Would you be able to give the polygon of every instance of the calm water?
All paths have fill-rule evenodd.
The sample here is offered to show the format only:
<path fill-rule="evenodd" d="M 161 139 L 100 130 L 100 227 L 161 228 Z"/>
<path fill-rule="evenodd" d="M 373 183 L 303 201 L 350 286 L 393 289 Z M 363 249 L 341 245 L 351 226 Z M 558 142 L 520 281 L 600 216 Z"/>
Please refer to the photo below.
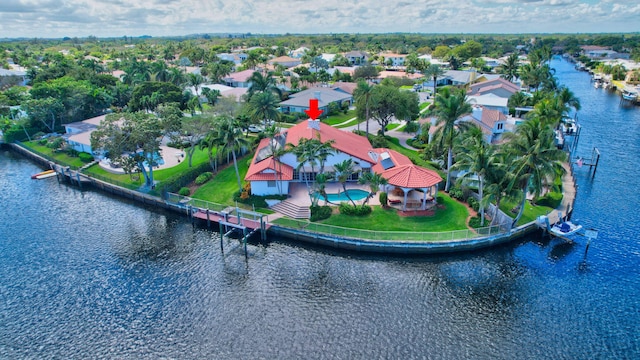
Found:
<path fill-rule="evenodd" d="M 576 73 L 570 65 L 556 60 L 557 77 L 582 99 L 583 109 L 578 116 L 584 128 L 578 154 L 587 157 L 595 144 L 604 154 L 594 181 L 590 181 L 586 169 L 578 170 L 579 192 L 574 219 L 601 231 L 586 255 L 584 243 L 569 245 L 556 240 L 530 238 L 512 245 L 478 253 L 443 257 L 405 258 L 374 258 L 301 247 L 276 239 L 267 245 L 251 244 L 248 263 L 236 242 L 227 241 L 224 255 L 220 253 L 218 236 L 172 214 L 156 212 L 92 191 L 81 192 L 51 180 L 31 181 L 28 176 L 39 170 L 32 164 L 7 152 L 0 153 L 0 200 L 4 210 L 0 216 L 0 358 L 185 358 L 189 359 L 312 358 L 451 358 L 541 359 L 640 358 L 640 291 L 639 198 L 640 108 L 620 108 L 618 97 L 593 88 L 586 73 Z"/>

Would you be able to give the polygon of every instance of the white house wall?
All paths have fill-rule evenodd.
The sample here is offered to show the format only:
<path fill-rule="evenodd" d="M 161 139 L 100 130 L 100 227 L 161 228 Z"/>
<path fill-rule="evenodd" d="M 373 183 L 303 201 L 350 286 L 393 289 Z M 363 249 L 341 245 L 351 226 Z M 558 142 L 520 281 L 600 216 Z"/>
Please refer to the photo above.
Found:
<path fill-rule="evenodd" d="M 268 187 L 269 181 L 251 181 L 251 190 L 253 195 L 257 195 L 261 196 L 268 195 L 278 195 L 278 184 L 272 187 Z M 287 194 L 289 191 L 289 181 L 278 181 L 282 190 L 282 194 Z"/>

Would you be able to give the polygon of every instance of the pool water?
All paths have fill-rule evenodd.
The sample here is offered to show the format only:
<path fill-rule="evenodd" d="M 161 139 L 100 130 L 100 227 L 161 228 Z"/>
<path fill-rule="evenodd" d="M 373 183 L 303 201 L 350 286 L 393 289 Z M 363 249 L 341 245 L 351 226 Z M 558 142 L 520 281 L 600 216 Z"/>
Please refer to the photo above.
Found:
<path fill-rule="evenodd" d="M 368 196 L 369 192 L 359 189 L 350 189 L 346 190 L 353 201 L 357 201 L 365 199 Z M 330 202 L 334 202 L 349 201 L 347 195 L 344 191 L 337 194 L 327 193 L 327 197 Z"/>

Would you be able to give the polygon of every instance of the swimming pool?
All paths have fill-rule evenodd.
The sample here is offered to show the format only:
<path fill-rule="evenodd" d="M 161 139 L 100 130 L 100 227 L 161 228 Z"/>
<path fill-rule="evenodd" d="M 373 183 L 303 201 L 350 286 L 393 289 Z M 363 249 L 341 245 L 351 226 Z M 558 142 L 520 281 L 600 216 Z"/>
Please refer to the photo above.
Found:
<path fill-rule="evenodd" d="M 368 196 L 369 192 L 359 189 L 348 189 L 347 191 L 349 195 L 353 201 L 357 201 L 365 199 Z M 333 193 L 328 193 L 327 198 L 330 202 L 334 202 L 349 201 L 346 193 L 343 191 L 337 194 Z M 320 199 L 323 200 L 323 199 L 320 195 Z M 319 194 L 316 195 L 319 196 Z"/>

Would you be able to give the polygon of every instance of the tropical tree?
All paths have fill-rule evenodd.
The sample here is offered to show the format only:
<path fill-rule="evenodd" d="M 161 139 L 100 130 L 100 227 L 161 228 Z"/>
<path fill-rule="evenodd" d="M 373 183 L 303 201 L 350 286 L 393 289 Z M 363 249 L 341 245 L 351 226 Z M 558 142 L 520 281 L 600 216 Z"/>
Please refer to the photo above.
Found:
<path fill-rule="evenodd" d="M 419 104 L 418 95 L 413 92 L 403 91 L 393 86 L 378 85 L 372 88 L 369 103 L 370 116 L 377 121 L 381 128 L 381 133 L 384 137 L 386 126 L 390 124 L 393 119 L 405 119 L 409 120 L 417 118 L 419 114 Z M 357 112 L 359 117 L 363 118 L 367 115 L 363 115 L 367 108 L 362 107 L 358 107 Z"/>
<path fill-rule="evenodd" d="M 281 114 L 278 110 L 279 99 L 275 96 L 273 92 L 265 91 L 256 94 L 250 97 L 247 108 L 250 119 L 255 122 L 263 121 L 265 128 L 268 124 L 268 120 L 277 121 L 281 118 Z"/>
<path fill-rule="evenodd" d="M 499 67 L 499 72 L 504 79 L 511 82 L 518 77 L 518 70 L 520 65 L 519 60 L 518 54 L 514 52 L 506 59 L 504 64 Z"/>
<path fill-rule="evenodd" d="M 505 134 L 506 139 L 510 140 L 506 149 L 515 157 L 511 162 L 510 171 L 514 176 L 511 183 L 511 187 L 518 187 L 521 191 L 521 202 L 519 211 L 513 222 L 514 226 L 522 216 L 528 192 L 532 192 L 535 198 L 540 196 L 544 186 L 549 180 L 561 175 L 564 171 L 561 162 L 567 159 L 564 152 L 556 148 L 554 143 L 555 135 L 553 128 L 543 123 L 539 117 L 534 117 L 519 125 L 514 133 Z"/>
<path fill-rule="evenodd" d="M 160 141 L 163 134 L 163 124 L 154 115 L 143 112 L 128 113 L 109 114 L 91 135 L 91 142 L 92 148 L 104 151 L 114 163 L 120 163 L 126 155 L 133 157 L 144 176 L 146 186 L 154 187 L 153 168 L 160 150 Z"/>
<path fill-rule="evenodd" d="M 242 185 L 238 167 L 236 153 L 240 152 L 249 147 L 249 141 L 243 134 L 241 129 L 237 125 L 234 119 L 224 115 L 220 115 L 221 117 L 218 132 L 218 137 L 217 141 L 221 144 L 221 150 L 226 153 L 231 153 L 236 174 L 239 191 L 242 191 Z"/>
<path fill-rule="evenodd" d="M 430 64 L 424 71 L 425 78 L 426 77 L 431 78 L 433 81 L 433 95 L 435 98 L 437 91 L 437 78 L 441 76 L 445 73 L 444 71 L 439 65 L 435 64 Z"/>
<path fill-rule="evenodd" d="M 181 140 L 189 144 L 189 146 L 187 150 L 188 166 L 192 168 L 192 159 L 196 148 L 205 137 L 209 133 L 215 128 L 215 123 L 212 116 L 202 115 L 198 116 L 186 117 L 182 119 L 182 133 Z"/>
<path fill-rule="evenodd" d="M 251 99 L 254 94 L 262 92 L 272 92 L 278 95 L 280 99 L 282 95 L 281 89 L 277 87 L 277 80 L 273 76 L 271 72 L 265 75 L 258 71 L 257 71 L 252 74 L 248 80 L 251 84 L 247 93 L 248 98 Z"/>
<path fill-rule="evenodd" d="M 372 93 L 373 86 L 365 81 L 361 80 L 357 82 L 357 87 L 354 91 L 354 95 L 355 101 L 357 108 L 365 107 L 364 118 L 366 123 L 365 128 L 366 136 L 368 140 L 369 134 L 369 121 L 370 115 L 369 100 Z M 359 122 L 358 123 L 358 131 L 359 129 Z"/>
<path fill-rule="evenodd" d="M 194 87 L 196 97 L 200 96 L 198 91 L 200 86 L 204 81 L 204 80 L 203 76 L 199 74 L 189 73 L 188 75 L 187 73 L 187 78 L 189 85 Z"/>
<path fill-rule="evenodd" d="M 450 88 L 445 88 L 442 92 L 435 97 L 435 112 L 437 119 L 436 125 L 439 127 L 435 134 L 439 138 L 441 146 L 445 146 L 448 150 L 447 159 L 447 175 L 445 191 L 449 192 L 451 178 L 450 173 L 453 161 L 453 150 L 454 142 L 459 133 L 465 130 L 470 124 L 466 122 L 458 122 L 457 120 L 464 115 L 469 113 L 473 110 L 468 102 L 464 90 L 453 90 Z"/>
<path fill-rule="evenodd" d="M 472 126 L 467 131 L 465 138 L 458 147 L 457 152 L 455 168 L 468 171 L 459 180 L 463 180 L 473 175 L 477 176 L 479 182 L 478 187 L 480 209 L 481 226 L 484 226 L 486 201 L 484 191 L 486 176 L 487 172 L 496 166 L 496 160 L 493 147 L 484 141 L 484 136 L 480 128 L 476 126 Z"/>
<path fill-rule="evenodd" d="M 358 180 L 359 184 L 368 185 L 370 189 L 369 195 L 366 198 L 364 203 L 367 204 L 370 199 L 380 190 L 380 186 L 385 185 L 388 183 L 387 179 L 381 176 L 381 174 L 373 172 L 363 172 L 360 176 Z"/>
<path fill-rule="evenodd" d="M 162 61 L 155 61 L 151 66 L 153 74 L 155 81 L 159 81 L 166 82 L 170 81 L 171 75 L 171 74 L 167 65 L 166 62 Z"/>
<path fill-rule="evenodd" d="M 354 164 L 353 160 L 350 158 L 334 165 L 337 175 L 337 179 L 341 184 L 343 188 L 345 194 L 354 207 L 356 206 L 355 202 L 353 201 L 348 192 L 346 187 L 346 183 L 351 177 L 355 171 Z"/>

